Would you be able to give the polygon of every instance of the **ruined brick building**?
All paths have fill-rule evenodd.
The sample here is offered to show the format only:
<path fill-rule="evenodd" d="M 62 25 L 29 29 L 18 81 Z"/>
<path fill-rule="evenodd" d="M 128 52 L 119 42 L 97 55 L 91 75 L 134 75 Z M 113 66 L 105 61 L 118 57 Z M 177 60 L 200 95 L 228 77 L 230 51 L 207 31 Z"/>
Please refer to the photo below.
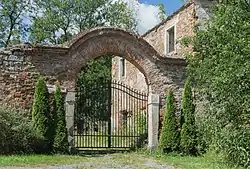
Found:
<path fill-rule="evenodd" d="M 185 57 L 188 53 L 192 52 L 192 46 L 185 47 L 181 45 L 181 40 L 186 37 L 191 37 L 194 35 L 195 27 L 202 21 L 208 17 L 208 12 L 207 14 L 208 6 L 212 3 L 208 1 L 192 1 L 187 3 L 171 15 L 166 18 L 165 20 L 154 27 L 141 36 L 144 39 L 160 54 L 163 60 L 168 58 L 172 59 L 176 61 L 185 61 Z M 148 93 L 149 88 L 144 75 L 138 68 L 128 61 L 122 57 L 116 57 L 113 59 L 112 72 L 112 78 L 145 93 Z M 171 74 L 174 78 L 172 79 L 182 79 L 179 84 L 178 87 L 179 92 L 174 92 L 177 98 L 177 102 L 179 102 L 182 88 L 186 74 L 183 73 L 183 69 L 176 68 L 172 70 Z M 166 91 L 162 91 L 162 106 L 164 103 L 164 95 Z M 175 86 L 171 86 L 170 88 L 176 89 Z M 161 111 L 161 116 L 163 113 L 161 109 Z M 169 88 L 164 89 L 168 90 Z M 174 82 L 171 83 L 174 84 Z"/>
<path fill-rule="evenodd" d="M 185 55 L 192 51 L 192 46 L 187 47 L 181 46 L 181 39 L 185 37 L 192 37 L 194 34 L 195 27 L 204 20 L 208 18 L 208 12 L 211 1 L 207 0 L 199 0 L 197 1 L 192 1 L 188 2 L 162 22 L 146 32 L 141 37 L 146 40 L 149 44 L 153 46 L 158 53 L 164 58 L 173 58 L 177 60 L 185 60 Z M 144 92 L 148 92 L 148 87 L 143 74 L 132 64 L 128 61 L 121 57 L 115 57 L 113 60 L 113 64 L 112 71 L 113 79 L 120 81 L 136 89 Z"/>

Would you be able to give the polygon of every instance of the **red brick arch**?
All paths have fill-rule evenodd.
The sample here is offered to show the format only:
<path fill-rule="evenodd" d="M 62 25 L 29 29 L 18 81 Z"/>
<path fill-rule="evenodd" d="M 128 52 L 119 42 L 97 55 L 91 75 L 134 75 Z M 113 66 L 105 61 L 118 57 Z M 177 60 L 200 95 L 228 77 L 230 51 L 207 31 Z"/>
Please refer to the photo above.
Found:
<path fill-rule="evenodd" d="M 76 38 L 71 41 L 69 47 L 69 55 L 71 59 L 71 64 L 74 72 L 78 72 L 86 63 L 89 60 L 103 55 L 110 54 L 120 56 L 131 62 L 133 64 L 144 74 L 146 81 L 148 85 L 151 83 L 150 78 L 152 74 L 152 69 L 154 68 L 155 60 L 160 57 L 159 55 L 152 46 L 148 44 L 145 40 L 140 37 L 120 29 L 103 27 L 98 27 L 79 34 Z"/>

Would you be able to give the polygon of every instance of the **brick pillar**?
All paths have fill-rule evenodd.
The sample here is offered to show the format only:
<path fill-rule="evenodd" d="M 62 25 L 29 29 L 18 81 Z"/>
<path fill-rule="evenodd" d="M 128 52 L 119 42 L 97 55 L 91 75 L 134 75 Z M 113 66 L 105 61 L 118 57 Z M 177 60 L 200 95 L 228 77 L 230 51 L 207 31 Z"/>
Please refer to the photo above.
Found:
<path fill-rule="evenodd" d="M 75 152 L 74 139 L 73 133 L 74 131 L 74 117 L 75 101 L 75 91 L 71 91 L 73 90 L 69 91 L 68 91 L 66 95 L 65 101 L 66 117 L 66 126 L 68 131 L 68 135 L 69 149 L 71 153 L 73 153 Z"/>
<path fill-rule="evenodd" d="M 158 144 L 158 140 L 159 124 L 160 100 L 160 96 L 156 94 L 149 94 L 148 103 L 148 148 L 149 150 L 153 150 L 157 148 Z"/>

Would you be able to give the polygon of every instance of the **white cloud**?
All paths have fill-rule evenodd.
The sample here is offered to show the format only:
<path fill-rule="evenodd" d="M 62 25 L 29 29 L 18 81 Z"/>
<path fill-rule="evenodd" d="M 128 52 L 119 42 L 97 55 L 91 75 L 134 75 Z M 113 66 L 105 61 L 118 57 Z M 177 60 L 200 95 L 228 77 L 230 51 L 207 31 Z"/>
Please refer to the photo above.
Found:
<path fill-rule="evenodd" d="M 135 17 L 138 21 L 138 30 L 141 35 L 159 23 L 160 21 L 159 16 L 158 18 L 159 8 L 156 6 L 144 3 L 139 3 L 138 0 L 122 0 L 128 3 L 130 9 L 134 11 L 135 13 Z"/>
<path fill-rule="evenodd" d="M 159 10 L 158 7 L 152 5 L 144 4 L 140 4 L 139 7 L 138 15 L 137 16 L 139 21 L 138 25 L 138 29 L 139 33 L 144 33 L 156 25 L 160 22 L 158 15 Z"/>

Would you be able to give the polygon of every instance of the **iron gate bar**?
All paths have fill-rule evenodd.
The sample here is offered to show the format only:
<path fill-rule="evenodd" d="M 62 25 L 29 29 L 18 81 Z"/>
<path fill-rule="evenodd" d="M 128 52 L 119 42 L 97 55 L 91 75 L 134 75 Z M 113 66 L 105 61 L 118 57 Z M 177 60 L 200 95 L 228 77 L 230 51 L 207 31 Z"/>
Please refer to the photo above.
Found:
<path fill-rule="evenodd" d="M 106 148 L 107 150 L 112 149 L 128 149 L 135 148 L 140 140 L 141 134 L 145 134 L 147 131 L 147 121 L 148 117 L 147 110 L 147 94 L 134 89 L 118 81 L 113 81 L 110 80 L 96 83 L 88 87 L 85 86 L 77 89 L 76 97 L 77 103 L 75 113 L 75 127 L 74 136 L 75 146 L 79 151 L 83 150 L 94 149 Z"/>
<path fill-rule="evenodd" d="M 111 95 L 111 89 L 112 85 L 111 82 L 112 81 L 108 82 L 108 118 L 109 116 L 108 123 L 108 146 L 110 149 L 111 145 L 111 105 L 112 107 L 111 102 L 111 98 L 112 100 Z"/>

